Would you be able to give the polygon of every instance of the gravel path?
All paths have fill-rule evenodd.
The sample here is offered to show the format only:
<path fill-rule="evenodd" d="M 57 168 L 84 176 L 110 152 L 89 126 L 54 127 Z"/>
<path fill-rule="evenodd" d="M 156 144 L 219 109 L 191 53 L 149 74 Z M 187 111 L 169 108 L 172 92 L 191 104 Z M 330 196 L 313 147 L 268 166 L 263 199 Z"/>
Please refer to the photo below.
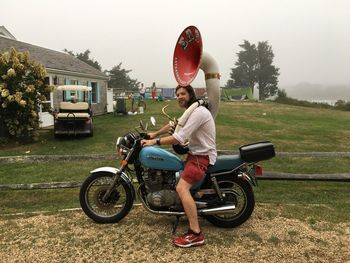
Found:
<path fill-rule="evenodd" d="M 89 219 L 80 211 L 61 212 L 57 213 L 18 217 L 0 217 L 0 257 L 2 262 L 350 262 L 350 223 L 333 224 L 326 222 L 319 222 L 310 224 L 294 219 L 289 219 L 278 216 L 268 219 L 269 212 L 272 206 L 268 205 L 258 205 L 250 220 L 240 227 L 228 230 L 215 227 L 208 223 L 202 218 L 200 222 L 205 233 L 207 242 L 205 246 L 187 249 L 176 248 L 171 243 L 171 226 L 172 218 L 164 216 L 158 216 L 148 213 L 141 207 L 134 207 L 130 214 L 119 223 L 111 225 L 97 225 Z M 186 221 L 184 217 L 180 222 L 178 233 L 182 233 L 186 228 Z"/>

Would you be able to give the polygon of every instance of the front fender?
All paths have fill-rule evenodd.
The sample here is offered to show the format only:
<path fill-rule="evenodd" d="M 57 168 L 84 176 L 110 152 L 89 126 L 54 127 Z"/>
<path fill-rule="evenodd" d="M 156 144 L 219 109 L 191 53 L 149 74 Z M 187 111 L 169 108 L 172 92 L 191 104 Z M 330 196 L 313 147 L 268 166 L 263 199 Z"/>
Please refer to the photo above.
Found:
<path fill-rule="evenodd" d="M 119 171 L 119 169 L 112 167 L 100 167 L 92 171 L 90 171 L 91 174 L 101 172 L 105 172 L 115 174 Z"/>
<path fill-rule="evenodd" d="M 90 171 L 90 174 L 99 173 L 107 173 L 115 175 L 119 172 L 120 172 L 120 170 L 116 168 L 112 167 L 101 167 L 94 170 Z M 131 190 L 133 198 L 134 200 L 135 198 L 135 190 L 133 186 L 132 181 L 126 173 L 122 172 L 120 175 L 121 178 L 126 182 L 128 186 Z"/>

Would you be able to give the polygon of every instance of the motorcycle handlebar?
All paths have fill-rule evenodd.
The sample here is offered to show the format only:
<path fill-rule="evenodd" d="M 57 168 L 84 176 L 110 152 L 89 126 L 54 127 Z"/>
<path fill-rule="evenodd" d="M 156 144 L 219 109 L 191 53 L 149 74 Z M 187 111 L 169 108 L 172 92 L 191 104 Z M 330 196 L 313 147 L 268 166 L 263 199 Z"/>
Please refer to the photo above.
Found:
<path fill-rule="evenodd" d="M 148 139 L 146 140 L 150 139 L 150 136 L 146 133 L 140 133 L 140 136 L 144 139 Z"/>

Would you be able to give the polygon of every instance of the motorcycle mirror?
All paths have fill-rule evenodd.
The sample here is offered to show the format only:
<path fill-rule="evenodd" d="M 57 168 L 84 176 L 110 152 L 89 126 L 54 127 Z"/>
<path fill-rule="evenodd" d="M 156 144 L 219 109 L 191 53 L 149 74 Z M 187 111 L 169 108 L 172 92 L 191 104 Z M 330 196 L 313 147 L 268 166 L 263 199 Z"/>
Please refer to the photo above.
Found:
<path fill-rule="evenodd" d="M 152 116 L 151 115 L 150 120 L 152 125 L 155 126 L 156 124 L 156 119 Z"/>
<path fill-rule="evenodd" d="M 142 120 L 140 120 L 140 128 L 143 130 L 145 130 L 143 124 Z"/>

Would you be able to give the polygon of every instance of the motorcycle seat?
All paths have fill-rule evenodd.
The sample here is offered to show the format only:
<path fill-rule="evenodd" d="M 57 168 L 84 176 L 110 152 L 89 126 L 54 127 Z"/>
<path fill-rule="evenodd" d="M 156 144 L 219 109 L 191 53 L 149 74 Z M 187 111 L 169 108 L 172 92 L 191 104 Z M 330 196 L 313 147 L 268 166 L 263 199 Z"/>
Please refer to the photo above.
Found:
<path fill-rule="evenodd" d="M 239 157 L 241 156 L 237 154 L 235 155 L 222 155 L 218 156 L 215 164 L 208 167 L 207 173 L 213 173 L 225 171 L 232 170 L 237 167 L 243 163 L 243 160 Z"/>

